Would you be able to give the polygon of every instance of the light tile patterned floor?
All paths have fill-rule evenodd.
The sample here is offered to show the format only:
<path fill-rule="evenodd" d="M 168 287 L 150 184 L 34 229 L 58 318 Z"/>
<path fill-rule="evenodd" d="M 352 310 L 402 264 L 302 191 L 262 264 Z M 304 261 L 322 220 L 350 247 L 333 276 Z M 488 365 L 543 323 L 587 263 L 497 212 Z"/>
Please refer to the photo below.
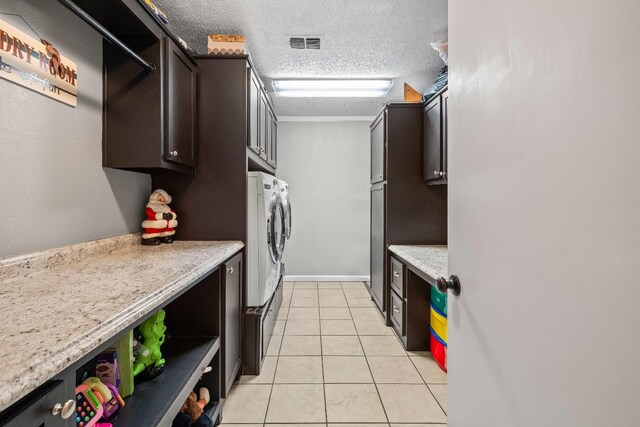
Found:
<path fill-rule="evenodd" d="M 284 299 L 262 372 L 259 376 L 242 376 L 234 386 L 225 404 L 222 423 L 231 427 L 292 427 L 298 424 L 308 427 L 413 427 L 446 427 L 446 377 L 428 353 L 406 352 L 390 328 L 385 326 L 382 316 L 369 296 L 363 282 L 285 282 Z"/>

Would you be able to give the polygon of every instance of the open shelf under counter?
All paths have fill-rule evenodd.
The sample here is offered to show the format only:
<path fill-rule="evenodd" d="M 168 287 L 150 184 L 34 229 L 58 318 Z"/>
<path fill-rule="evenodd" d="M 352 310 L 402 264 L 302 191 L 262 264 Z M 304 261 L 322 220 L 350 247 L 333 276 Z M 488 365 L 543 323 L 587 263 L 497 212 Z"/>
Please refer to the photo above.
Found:
<path fill-rule="evenodd" d="M 166 367 L 164 372 L 156 378 L 140 383 L 136 383 L 134 393 L 125 399 L 126 406 L 122 408 L 119 415 L 113 422 L 113 427 L 120 427 L 141 425 L 158 426 L 170 426 L 173 420 L 190 393 L 198 383 L 206 367 L 210 365 L 219 352 L 221 340 L 217 337 L 169 337 L 162 346 L 163 356 L 166 361 Z M 219 401 L 214 401 L 217 397 L 212 394 L 210 403 L 205 409 L 205 413 L 213 417 L 219 410 Z M 216 376 L 220 374 L 216 370 L 218 365 L 214 363 L 214 371 L 204 375 Z"/>

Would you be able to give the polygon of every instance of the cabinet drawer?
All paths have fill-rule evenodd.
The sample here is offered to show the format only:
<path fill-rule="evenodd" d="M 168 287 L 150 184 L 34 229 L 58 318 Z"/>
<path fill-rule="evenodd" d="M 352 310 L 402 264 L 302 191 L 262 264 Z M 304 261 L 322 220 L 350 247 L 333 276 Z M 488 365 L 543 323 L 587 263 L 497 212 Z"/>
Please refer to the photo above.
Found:
<path fill-rule="evenodd" d="M 34 393 L 34 395 L 27 398 L 23 408 L 10 408 L 7 412 L 11 413 L 6 418 L 0 417 L 0 425 L 8 427 L 67 427 L 67 419 L 63 419 L 60 414 L 56 415 L 52 415 L 52 409 L 57 403 L 64 404 L 70 400 L 74 403 L 73 389 L 71 394 L 67 393 L 67 381 L 52 381 L 43 386 L 40 391 Z M 69 425 L 71 425 L 73 418 L 69 418 Z"/>
<path fill-rule="evenodd" d="M 390 311 L 390 315 L 392 323 L 395 329 L 399 336 L 405 336 L 405 327 L 404 323 L 406 306 L 404 300 L 397 295 L 394 291 L 391 291 Z"/>
<path fill-rule="evenodd" d="M 391 276 L 390 281 L 392 289 L 394 289 L 401 298 L 405 298 L 405 267 L 403 263 L 392 257 L 391 258 Z"/>

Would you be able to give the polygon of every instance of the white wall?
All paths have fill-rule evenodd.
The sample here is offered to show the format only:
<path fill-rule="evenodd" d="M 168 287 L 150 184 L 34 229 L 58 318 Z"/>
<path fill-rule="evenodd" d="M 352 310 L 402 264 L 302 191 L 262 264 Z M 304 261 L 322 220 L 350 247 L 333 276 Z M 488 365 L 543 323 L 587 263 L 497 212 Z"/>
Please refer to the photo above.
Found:
<path fill-rule="evenodd" d="M 289 182 L 293 213 L 292 238 L 287 243 L 284 256 L 288 275 L 299 276 L 369 276 L 369 269 L 370 195 L 369 191 L 370 145 L 369 121 L 349 122 L 291 122 L 281 121 L 278 127 L 278 177 Z"/>
<path fill-rule="evenodd" d="M 150 188 L 150 179 L 147 175 L 102 168 L 102 42 L 100 36 L 58 2 L 27 2 L 20 0 L 3 0 L 0 4 L 0 13 L 19 14 L 42 37 L 53 43 L 62 54 L 74 60 L 78 66 L 78 106 L 73 108 L 0 78 L 0 105 L 3 111 L 0 123 L 0 205 L 2 205 L 0 227 L 0 257 L 138 231 Z M 0 14 L 0 18 L 38 38 L 20 18 Z"/>
<path fill-rule="evenodd" d="M 640 139 L 637 132 L 640 115 L 640 49 L 640 1 L 565 0 L 561 1 L 449 0 L 450 91 L 449 112 L 449 272 L 460 276 L 462 288 L 459 298 L 449 298 L 448 351 L 448 426 L 453 427 L 588 427 L 640 425 L 640 182 Z"/>

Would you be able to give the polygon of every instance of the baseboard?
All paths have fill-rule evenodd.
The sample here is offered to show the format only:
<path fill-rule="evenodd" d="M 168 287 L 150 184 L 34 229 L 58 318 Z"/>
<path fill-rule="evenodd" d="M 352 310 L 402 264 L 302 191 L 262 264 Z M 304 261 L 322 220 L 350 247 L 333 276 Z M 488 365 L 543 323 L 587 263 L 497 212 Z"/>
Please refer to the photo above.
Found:
<path fill-rule="evenodd" d="M 354 276 L 322 275 L 284 275 L 284 281 L 292 282 L 293 281 L 307 281 L 330 282 L 338 282 L 342 281 L 346 282 L 369 281 L 370 277 L 368 276 Z"/>

